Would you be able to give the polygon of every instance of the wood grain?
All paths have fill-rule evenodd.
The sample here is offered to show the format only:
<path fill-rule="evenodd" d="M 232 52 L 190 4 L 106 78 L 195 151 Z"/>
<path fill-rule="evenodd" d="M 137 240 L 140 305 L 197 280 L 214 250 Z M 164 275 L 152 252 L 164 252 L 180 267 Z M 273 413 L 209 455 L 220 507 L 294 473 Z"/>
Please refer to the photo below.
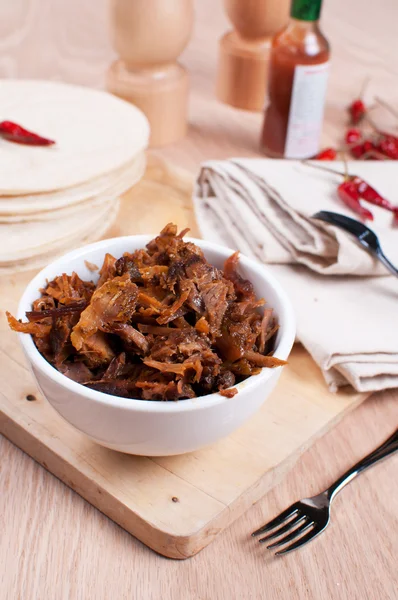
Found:
<path fill-rule="evenodd" d="M 264 597 L 268 600 L 395 600 L 398 596 L 398 575 L 395 562 L 398 554 L 398 501 L 397 458 L 391 458 L 350 485 L 337 500 L 329 530 L 301 551 L 277 560 L 250 539 L 248 533 L 296 499 L 318 491 L 392 432 L 398 422 L 398 392 L 388 392 L 371 397 L 304 455 L 285 480 L 198 555 L 183 563 L 160 558 L 121 529 L 5 439 L 0 440 L 0 597 L 13 600 L 137 599 L 154 600 L 257 600 Z M 101 87 L 108 64 L 115 58 L 107 38 L 107 0 L 17 0 L 0 0 L 0 75 L 57 79 Z M 335 0 L 323 3 L 323 27 L 331 42 L 333 66 L 328 93 L 324 143 L 341 139 L 346 103 L 357 94 L 366 75 L 371 77 L 373 87 L 386 99 L 395 100 L 398 75 L 396 29 L 398 6 L 396 0 L 373 2 Z M 256 154 L 262 116 L 235 110 L 216 102 L 214 93 L 218 39 L 229 27 L 220 1 L 196 0 L 195 33 L 181 60 L 191 73 L 190 135 L 182 142 L 161 151 L 162 156 L 195 171 L 202 159 Z"/>

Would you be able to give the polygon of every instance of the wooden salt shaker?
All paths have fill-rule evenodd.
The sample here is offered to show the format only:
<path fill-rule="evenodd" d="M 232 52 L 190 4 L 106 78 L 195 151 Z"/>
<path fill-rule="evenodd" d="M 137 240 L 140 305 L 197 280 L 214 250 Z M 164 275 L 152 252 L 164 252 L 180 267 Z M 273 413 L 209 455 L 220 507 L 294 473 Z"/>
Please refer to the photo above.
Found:
<path fill-rule="evenodd" d="M 272 37 L 285 26 L 289 18 L 290 0 L 224 0 L 226 12 L 235 29 L 227 33 L 220 40 L 217 88 L 217 96 L 221 101 L 238 108 L 255 111 L 261 111 L 264 107 L 269 53 Z"/>
<path fill-rule="evenodd" d="M 107 74 L 107 88 L 113 93 L 133 103 L 145 113 L 150 123 L 151 129 L 150 146 L 161 146 L 178 140 L 185 136 L 187 125 L 188 93 L 189 84 L 187 71 L 176 60 L 185 47 L 190 37 L 193 21 L 193 0 L 110 0 L 112 43 L 120 58 L 111 65 Z"/>

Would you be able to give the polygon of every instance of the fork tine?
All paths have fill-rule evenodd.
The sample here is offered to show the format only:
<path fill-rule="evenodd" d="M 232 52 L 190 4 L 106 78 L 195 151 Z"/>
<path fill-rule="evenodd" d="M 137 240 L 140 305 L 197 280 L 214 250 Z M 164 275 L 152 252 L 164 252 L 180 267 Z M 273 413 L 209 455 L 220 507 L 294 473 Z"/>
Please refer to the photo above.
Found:
<path fill-rule="evenodd" d="M 299 548 L 309 542 L 313 539 L 321 532 L 314 528 L 313 529 L 308 532 L 308 533 L 292 544 L 288 546 L 288 547 L 277 552 L 274 554 L 277 556 L 283 555 Z"/>
<path fill-rule="evenodd" d="M 289 534 L 278 540 L 272 544 L 266 547 L 269 549 L 272 549 L 279 546 L 283 545 L 295 539 L 302 533 L 308 530 L 314 523 L 306 519 L 300 526 L 296 528 Z"/>
<path fill-rule="evenodd" d="M 292 505 L 271 521 L 251 534 L 252 536 L 256 536 L 282 524 L 291 516 L 295 515 L 298 511 L 295 505 Z"/>
<path fill-rule="evenodd" d="M 290 520 L 283 526 L 277 529 L 259 540 L 260 543 L 263 543 L 275 537 L 277 537 L 286 532 L 293 529 L 293 527 L 297 525 L 304 519 L 306 519 L 305 515 L 302 515 L 298 512 L 295 518 Z"/>

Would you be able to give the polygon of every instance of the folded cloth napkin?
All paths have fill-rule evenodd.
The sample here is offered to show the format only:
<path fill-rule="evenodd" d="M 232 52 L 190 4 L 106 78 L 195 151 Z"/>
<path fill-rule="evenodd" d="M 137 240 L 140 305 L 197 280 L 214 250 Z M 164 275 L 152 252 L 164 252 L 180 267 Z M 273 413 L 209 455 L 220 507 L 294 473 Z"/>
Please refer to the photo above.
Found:
<path fill-rule="evenodd" d="M 330 210 L 356 217 L 337 199 L 336 188 L 343 178 L 298 162 L 257 159 L 235 159 L 228 161 L 207 162 L 203 165 L 197 180 L 194 193 L 194 205 L 201 234 L 205 239 L 225 244 L 269 265 L 290 294 L 298 317 L 298 338 L 320 366 L 331 390 L 350 383 L 357 391 L 374 391 L 398 386 L 398 280 L 392 276 L 348 234 L 322 222 L 310 218 L 318 210 Z M 398 187 L 395 182 L 397 168 L 394 162 L 354 162 L 353 171 L 398 206 Z M 398 230 L 392 227 L 392 213 L 367 205 L 376 217 L 372 227 L 379 236 L 384 250 L 392 262 L 398 263 Z M 332 167 L 337 171 L 344 172 L 344 165 L 336 162 Z"/>
<path fill-rule="evenodd" d="M 385 268 L 374 258 L 359 247 L 355 240 L 340 230 L 318 221 L 311 220 L 311 215 L 320 210 L 329 210 L 356 217 L 337 197 L 337 188 L 343 177 L 293 161 L 254 159 L 236 159 L 228 161 L 209 162 L 204 164 L 198 178 L 196 189 L 196 208 L 200 222 L 209 221 L 206 233 L 208 238 L 221 239 L 229 245 L 237 246 L 245 253 L 267 263 L 300 263 L 317 272 L 330 275 L 352 274 L 359 275 L 385 275 Z M 397 167 L 395 162 L 358 162 L 353 163 L 355 174 L 363 178 L 394 204 L 398 205 Z M 392 214 L 378 207 L 369 206 L 375 216 L 374 231 L 381 236 L 384 250 L 391 260 L 398 262 L 397 229 L 391 228 Z M 345 166 L 341 163 L 334 163 L 332 168 L 343 174 Z"/>

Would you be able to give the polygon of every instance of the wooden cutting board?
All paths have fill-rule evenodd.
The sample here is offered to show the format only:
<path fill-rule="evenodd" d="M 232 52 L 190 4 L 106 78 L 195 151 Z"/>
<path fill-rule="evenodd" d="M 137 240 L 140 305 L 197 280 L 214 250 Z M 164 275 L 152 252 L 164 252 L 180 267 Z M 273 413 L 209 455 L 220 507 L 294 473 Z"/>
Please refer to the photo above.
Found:
<path fill-rule="evenodd" d="M 6 309 L 15 312 L 20 295 L 33 272 L 0 279 L 1 314 L 0 319 L 0 376 L 2 383 L 0 391 L 0 432 L 110 518 L 154 550 L 168 557 L 182 559 L 194 555 L 276 484 L 293 465 L 303 451 L 364 399 L 365 395 L 347 391 L 333 394 L 328 391 L 318 367 L 300 345 L 295 347 L 276 389 L 258 413 L 244 426 L 226 439 L 206 449 L 183 456 L 156 458 L 132 457 L 103 448 L 91 442 L 62 419 L 38 392 L 21 350 L 16 334 L 9 330 L 4 313 Z M 190 175 L 151 158 L 145 178 L 124 197 L 118 223 L 106 236 L 156 232 L 169 221 L 174 221 L 182 228 L 190 225 L 193 235 L 197 235 L 190 199 L 192 183 Z"/>

